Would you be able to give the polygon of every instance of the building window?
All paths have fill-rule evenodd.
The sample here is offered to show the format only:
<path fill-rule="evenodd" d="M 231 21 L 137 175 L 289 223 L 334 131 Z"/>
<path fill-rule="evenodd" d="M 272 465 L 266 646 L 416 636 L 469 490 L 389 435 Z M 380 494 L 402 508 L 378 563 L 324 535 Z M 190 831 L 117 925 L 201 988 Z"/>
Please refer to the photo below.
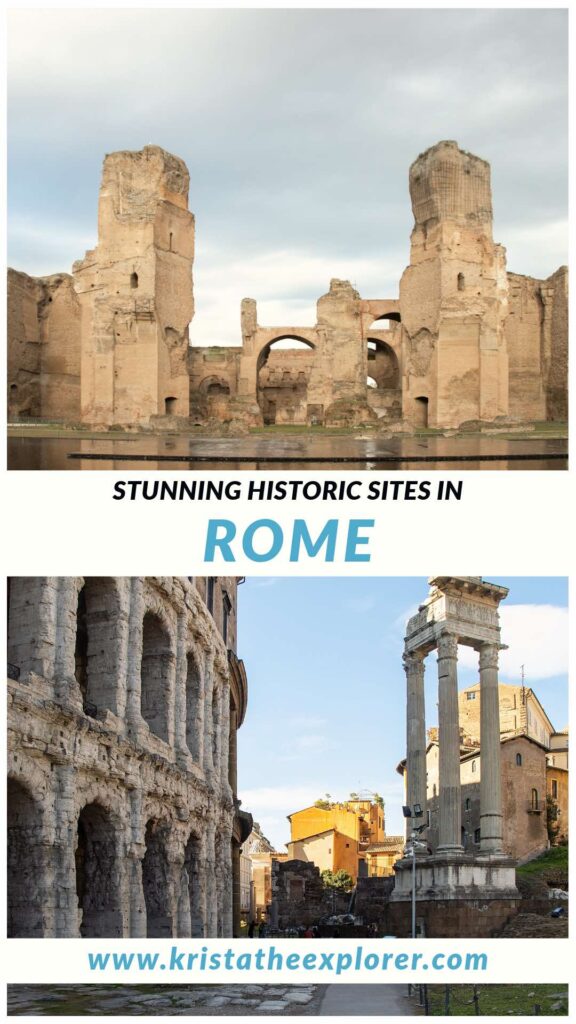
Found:
<path fill-rule="evenodd" d="M 222 599 L 222 635 L 225 645 L 228 640 L 228 634 L 230 614 L 232 609 L 232 605 L 228 594 L 224 591 Z"/>
<path fill-rule="evenodd" d="M 476 698 L 476 693 L 474 692 L 468 691 L 466 695 L 466 699 L 469 701 L 477 699 Z"/>
<path fill-rule="evenodd" d="M 468 811 L 471 809 L 471 802 L 470 798 L 466 798 L 465 803 L 465 810 Z"/>
<path fill-rule="evenodd" d="M 531 792 L 531 806 L 532 810 L 538 810 L 539 802 L 538 791 L 533 788 Z"/>
<path fill-rule="evenodd" d="M 471 763 L 471 769 L 472 773 L 475 773 L 476 771 L 476 762 L 474 759 Z"/>
<path fill-rule="evenodd" d="M 522 755 L 521 753 L 517 753 L 516 756 L 516 765 L 518 766 L 522 766 Z"/>
<path fill-rule="evenodd" d="M 558 793 L 558 789 L 557 780 L 552 780 L 551 785 L 551 794 L 553 799 L 557 799 Z"/>
<path fill-rule="evenodd" d="M 474 843 L 479 845 L 481 837 L 480 828 L 478 828 L 474 830 Z"/>
<path fill-rule="evenodd" d="M 137 272 L 133 272 L 130 277 L 130 287 L 133 289 L 137 289 L 139 285 L 138 276 Z"/>
<path fill-rule="evenodd" d="M 459 273 L 457 277 L 457 285 L 458 291 L 463 291 L 465 287 L 465 278 L 463 273 Z"/>
<path fill-rule="evenodd" d="M 212 577 L 208 577 L 206 583 L 206 605 L 210 613 L 213 614 L 214 606 L 214 601 L 215 579 Z"/>

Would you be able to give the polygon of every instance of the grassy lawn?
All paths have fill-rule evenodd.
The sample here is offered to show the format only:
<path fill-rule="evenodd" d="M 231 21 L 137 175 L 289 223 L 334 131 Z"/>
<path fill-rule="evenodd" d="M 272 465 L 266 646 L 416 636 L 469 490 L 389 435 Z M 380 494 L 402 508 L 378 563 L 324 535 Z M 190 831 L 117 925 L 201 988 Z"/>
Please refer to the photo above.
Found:
<path fill-rule="evenodd" d="M 478 1011 L 481 1016 L 498 1015 L 568 1015 L 568 985 L 525 985 L 483 984 L 476 986 L 478 997 Z M 470 985 L 449 985 L 450 999 L 449 1015 L 454 1016 L 471 1016 L 477 1013 L 474 1000 L 474 987 Z M 443 1016 L 446 1014 L 446 985 L 428 985 L 429 1015 Z"/>
<path fill-rule="evenodd" d="M 545 873 L 550 869 L 559 869 L 568 873 L 568 846 L 557 846 L 550 849 L 538 858 L 528 863 L 517 868 L 517 875 L 524 877 L 530 877 Z"/>

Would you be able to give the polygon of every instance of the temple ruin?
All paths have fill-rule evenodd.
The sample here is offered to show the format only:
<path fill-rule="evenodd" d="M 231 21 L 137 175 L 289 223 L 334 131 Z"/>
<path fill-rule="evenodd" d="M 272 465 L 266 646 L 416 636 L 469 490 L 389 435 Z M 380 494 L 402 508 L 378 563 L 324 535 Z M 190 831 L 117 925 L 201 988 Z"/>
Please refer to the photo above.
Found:
<path fill-rule="evenodd" d="M 424 687 L 425 657 L 434 650 L 438 657 L 438 697 L 439 807 L 438 846 L 433 854 L 425 842 L 418 849 L 415 866 L 411 857 L 395 862 L 395 884 L 390 901 L 398 905 L 412 900 L 414 875 L 421 933 L 431 935 L 490 934 L 511 915 L 519 898 L 515 880 L 515 861 L 504 853 L 500 752 L 500 730 L 498 676 L 498 657 L 501 644 L 498 608 L 509 590 L 478 577 L 432 577 L 429 596 L 407 623 L 404 660 L 407 682 L 406 804 L 412 815 L 406 826 L 409 845 L 415 841 L 411 829 L 426 824 L 427 790 L 426 761 L 427 744 Z M 457 665 L 459 644 L 473 647 L 479 654 L 480 730 L 480 752 L 482 759 L 480 786 L 480 832 L 478 852 L 464 851 L 461 800 L 459 703 Z M 421 821 L 414 810 L 422 808 Z"/>
<path fill-rule="evenodd" d="M 246 711 L 247 687 L 243 663 L 236 656 L 236 580 L 232 578 L 143 577 L 125 578 L 21 578 L 9 580 L 8 790 L 8 935 L 16 937 L 210 937 L 238 935 L 240 912 L 240 848 L 252 829 L 252 817 L 241 810 L 236 794 L 236 734 Z"/>
<path fill-rule="evenodd" d="M 315 325 L 261 326 L 254 298 L 241 301 L 241 344 L 234 346 L 190 346 L 188 332 L 194 309 L 192 278 L 195 226 L 188 205 L 189 174 L 183 161 L 154 145 L 137 152 L 117 152 L 105 157 L 99 202 L 98 245 L 74 265 L 72 275 L 61 273 L 40 279 L 9 270 L 8 405 L 10 418 L 28 417 L 87 425 L 94 428 L 159 426 L 298 424 L 327 426 L 400 423 L 407 428 L 458 428 L 465 423 L 560 421 L 567 420 L 567 268 L 561 267 L 543 281 L 507 271 L 505 248 L 493 242 L 490 167 L 487 162 L 460 149 L 455 141 L 442 141 L 419 156 L 409 169 L 409 187 L 414 217 L 409 264 L 402 275 L 397 296 L 363 299 L 349 281 L 331 280 L 329 291 L 318 300 Z"/>

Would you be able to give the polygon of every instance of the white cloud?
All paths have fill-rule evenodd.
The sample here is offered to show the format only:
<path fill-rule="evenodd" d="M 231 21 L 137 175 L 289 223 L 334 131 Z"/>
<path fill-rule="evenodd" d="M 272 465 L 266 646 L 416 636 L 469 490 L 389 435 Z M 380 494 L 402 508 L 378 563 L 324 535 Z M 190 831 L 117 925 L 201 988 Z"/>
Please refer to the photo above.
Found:
<path fill-rule="evenodd" d="M 524 665 L 525 679 L 532 682 L 568 673 L 568 608 L 550 605 L 518 605 L 501 606 L 502 642 L 508 645 L 508 649 L 500 653 L 500 678 L 504 681 L 521 679 L 521 665 Z M 478 665 L 478 655 L 470 648 L 462 646 L 459 650 L 459 661 L 463 666 L 476 669 Z"/>

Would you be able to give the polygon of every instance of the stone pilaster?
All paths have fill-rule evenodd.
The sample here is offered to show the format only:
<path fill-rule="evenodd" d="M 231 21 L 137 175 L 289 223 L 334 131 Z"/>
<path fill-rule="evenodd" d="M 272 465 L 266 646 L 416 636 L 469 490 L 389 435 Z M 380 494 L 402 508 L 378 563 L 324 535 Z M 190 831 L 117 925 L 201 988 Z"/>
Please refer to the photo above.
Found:
<path fill-rule="evenodd" d="M 439 841 L 438 852 L 448 852 L 462 853 L 461 832 L 460 742 L 459 725 L 457 671 L 457 654 L 458 642 L 456 637 L 449 633 L 442 633 L 438 642 L 438 674 L 439 682 L 438 699 L 439 737 Z"/>
<path fill-rule="evenodd" d="M 480 848 L 482 852 L 500 854 L 503 850 L 503 834 L 501 776 L 500 728 L 498 681 L 498 647 L 494 644 L 484 644 L 480 649 L 480 683 L 481 747 L 480 812 Z"/>
<path fill-rule="evenodd" d="M 128 730 L 137 731 L 142 727 L 143 723 L 141 712 L 141 674 L 142 652 L 142 635 L 144 611 L 143 588 L 143 577 L 133 577 L 131 583 L 129 618 L 129 632 L 131 640 L 129 651 L 127 671 L 126 722 Z"/>
<path fill-rule="evenodd" d="M 413 810 L 415 804 L 419 804 L 425 813 L 426 807 L 426 736 L 424 682 L 424 661 L 422 655 L 405 653 L 403 659 L 407 682 L 407 786 L 406 799 L 409 807 Z M 410 831 L 411 825 L 407 820 L 407 830 Z"/>
<path fill-rule="evenodd" d="M 174 744 L 178 763 L 186 767 L 190 756 L 186 740 L 187 720 L 187 697 L 186 692 L 188 663 L 186 646 L 187 626 L 187 616 L 182 612 L 178 617 L 176 662 L 175 673 L 175 696 L 174 703 L 175 715 Z"/>
<path fill-rule="evenodd" d="M 61 938 L 79 937 L 81 918 L 76 890 L 76 876 L 75 853 L 77 845 L 77 817 L 75 803 L 75 773 L 72 764 L 57 762 L 52 765 L 56 781 L 54 810 L 55 814 L 55 843 L 53 851 L 54 861 L 54 881 L 56 892 L 55 929 L 55 937 Z"/>

